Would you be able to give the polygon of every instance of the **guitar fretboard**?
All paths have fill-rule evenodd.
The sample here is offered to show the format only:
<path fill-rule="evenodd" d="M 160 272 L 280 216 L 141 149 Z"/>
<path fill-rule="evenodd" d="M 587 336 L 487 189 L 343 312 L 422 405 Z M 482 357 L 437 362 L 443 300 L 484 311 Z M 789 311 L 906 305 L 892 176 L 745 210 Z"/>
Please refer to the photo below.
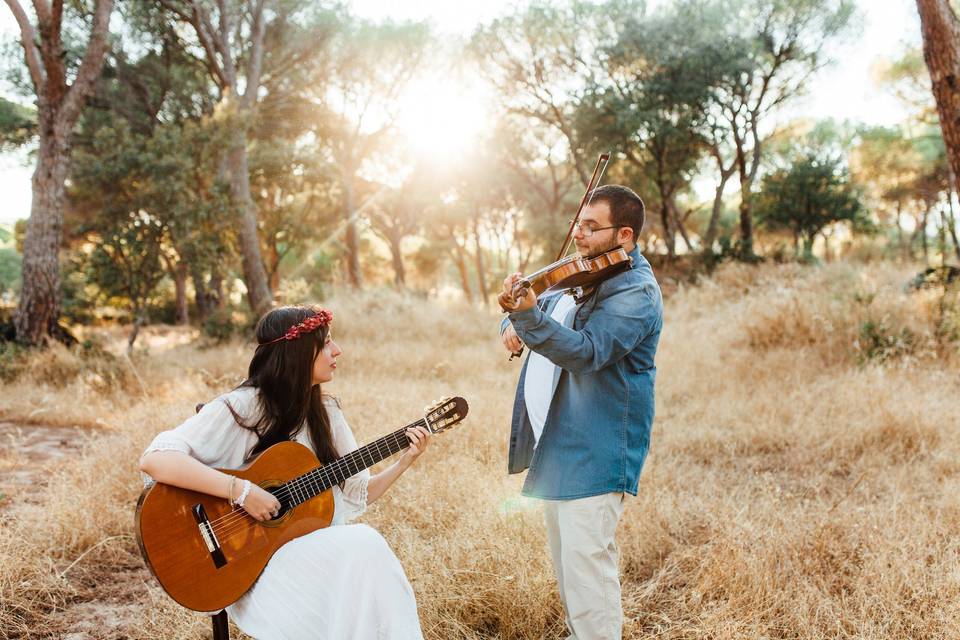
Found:
<path fill-rule="evenodd" d="M 287 496 L 286 501 L 291 508 L 301 504 L 362 471 L 408 447 L 410 443 L 405 431 L 414 426 L 428 426 L 423 418 L 355 450 L 328 464 L 317 468 L 285 483 L 284 487 Z"/>

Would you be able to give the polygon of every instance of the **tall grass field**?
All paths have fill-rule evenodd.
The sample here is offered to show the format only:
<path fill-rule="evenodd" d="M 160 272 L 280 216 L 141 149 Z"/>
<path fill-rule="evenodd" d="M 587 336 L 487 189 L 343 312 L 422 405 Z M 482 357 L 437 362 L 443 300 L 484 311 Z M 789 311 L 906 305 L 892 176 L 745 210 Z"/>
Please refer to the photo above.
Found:
<path fill-rule="evenodd" d="M 907 266 L 830 264 L 822 267 L 727 265 L 695 284 L 670 287 L 658 360 L 656 417 L 650 452 L 636 498 L 629 499 L 619 530 L 626 639 L 943 639 L 960 637 L 960 311 L 956 293 L 935 288 L 906 292 Z M 429 639 L 555 639 L 562 636 L 561 611 L 538 503 L 519 496 L 523 477 L 505 474 L 509 417 L 520 364 L 510 361 L 497 336 L 499 314 L 456 303 L 384 292 L 359 294 L 343 291 L 322 302 L 335 312 L 334 335 L 344 351 L 334 382 L 324 388 L 338 397 L 361 444 L 416 419 L 426 404 L 444 395 L 463 395 L 471 405 L 468 420 L 434 439 L 427 452 L 362 518 L 384 535 L 404 566 L 416 593 L 424 635 Z M 80 452 L 39 466 L 31 483 L 10 491 L 0 501 L 0 638 L 207 638 L 209 618 L 181 608 L 164 594 L 142 563 L 133 534 L 133 510 L 142 486 L 136 459 L 153 436 L 192 415 L 195 403 L 207 401 L 242 381 L 252 349 L 250 342 L 205 343 L 187 331 L 153 326 L 130 362 L 110 331 L 91 336 L 100 346 L 7 357 L 0 389 L 0 423 L 79 427 Z M 30 465 L 13 437 L 0 443 L 0 474 Z"/>

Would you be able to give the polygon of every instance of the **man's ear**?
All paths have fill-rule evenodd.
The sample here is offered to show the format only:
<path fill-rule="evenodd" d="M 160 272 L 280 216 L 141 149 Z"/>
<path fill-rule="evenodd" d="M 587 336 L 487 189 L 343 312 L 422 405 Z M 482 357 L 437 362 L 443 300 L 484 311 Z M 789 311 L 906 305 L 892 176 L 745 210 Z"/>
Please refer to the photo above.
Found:
<path fill-rule="evenodd" d="M 636 240 L 633 236 L 633 229 L 629 227 L 621 227 L 617 229 L 618 239 L 618 244 L 622 245 L 631 242 L 635 242 Z"/>

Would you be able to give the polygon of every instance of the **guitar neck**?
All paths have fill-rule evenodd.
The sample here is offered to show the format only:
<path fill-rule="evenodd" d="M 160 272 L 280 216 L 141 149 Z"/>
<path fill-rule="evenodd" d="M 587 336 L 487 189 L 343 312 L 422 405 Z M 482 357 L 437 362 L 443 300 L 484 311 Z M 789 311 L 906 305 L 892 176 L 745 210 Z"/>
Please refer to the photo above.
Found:
<path fill-rule="evenodd" d="M 407 429 L 418 426 L 428 427 L 425 419 L 420 419 L 349 453 L 326 465 L 320 467 L 287 482 L 291 506 L 302 503 L 383 460 L 407 448 L 411 444 L 406 434 Z"/>

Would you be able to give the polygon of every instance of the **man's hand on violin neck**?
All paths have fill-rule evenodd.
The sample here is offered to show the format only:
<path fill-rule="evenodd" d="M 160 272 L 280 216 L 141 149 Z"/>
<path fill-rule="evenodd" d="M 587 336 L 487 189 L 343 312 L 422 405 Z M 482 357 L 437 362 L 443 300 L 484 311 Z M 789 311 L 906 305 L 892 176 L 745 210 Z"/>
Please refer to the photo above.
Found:
<path fill-rule="evenodd" d="M 503 309 L 509 312 L 524 311 L 535 306 L 537 300 L 536 295 L 531 288 L 524 289 L 518 289 L 516 285 L 522 278 L 522 274 L 518 273 L 514 273 L 504 279 L 502 291 L 498 297 L 498 301 Z"/>

